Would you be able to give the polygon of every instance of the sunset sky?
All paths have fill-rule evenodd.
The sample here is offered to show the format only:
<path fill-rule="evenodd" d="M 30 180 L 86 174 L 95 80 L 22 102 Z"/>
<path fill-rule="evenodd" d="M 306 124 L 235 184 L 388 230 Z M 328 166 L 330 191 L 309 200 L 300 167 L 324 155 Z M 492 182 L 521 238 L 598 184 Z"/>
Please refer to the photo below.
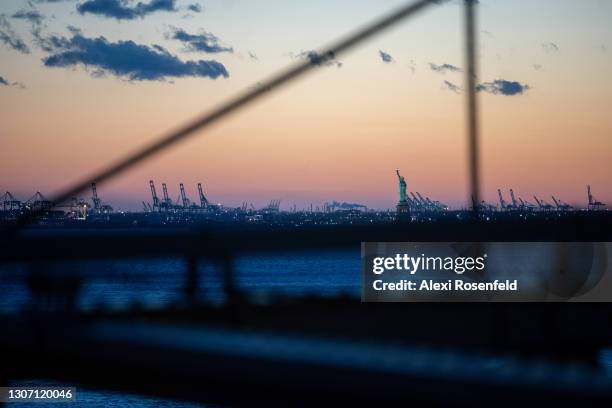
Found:
<path fill-rule="evenodd" d="M 224 101 L 342 35 L 405 2 L 394 0 L 312 0 L 305 2 L 281 0 L 4 0 L 0 1 L 0 189 L 25 200 L 39 190 L 48 196 Z M 210 201 L 236 207 L 246 200 L 258 207 L 279 198 L 284 209 L 335 200 L 361 203 L 376 208 L 390 208 L 397 202 L 397 167 L 406 179 L 409 189 L 458 207 L 467 205 L 467 184 L 462 27 L 460 0 L 434 7 L 388 31 L 211 128 L 99 187 L 103 200 L 120 209 L 140 209 L 142 200 L 150 200 L 148 180 L 168 183 L 173 198 L 178 197 L 178 183 L 183 182 L 191 199 L 196 199 L 196 183 L 203 182 Z M 572 204 L 586 205 L 586 183 L 601 202 L 612 203 L 612 0 L 538 0 L 534 1 L 481 0 L 479 6 L 479 97 L 481 108 L 483 197 L 497 203 L 497 187 L 533 201 L 533 194 L 550 202 L 552 195 Z"/>

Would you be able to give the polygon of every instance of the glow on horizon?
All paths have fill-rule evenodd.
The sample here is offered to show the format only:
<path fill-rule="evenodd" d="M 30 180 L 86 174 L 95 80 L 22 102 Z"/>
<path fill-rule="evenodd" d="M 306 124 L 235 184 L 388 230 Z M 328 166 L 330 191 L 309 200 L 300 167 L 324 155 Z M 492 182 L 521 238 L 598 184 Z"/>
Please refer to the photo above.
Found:
<path fill-rule="evenodd" d="M 393 208 L 397 199 L 396 167 L 401 169 L 410 189 L 459 208 L 467 203 L 467 178 L 463 96 L 444 89 L 443 80 L 462 85 L 462 73 L 435 73 L 428 68 L 429 62 L 462 65 L 460 6 L 449 4 L 410 21 L 341 58 L 342 68 L 326 67 L 187 142 L 99 188 L 103 199 L 123 209 L 140 209 L 142 200 L 150 200 L 148 181 L 167 182 L 175 199 L 179 182 L 184 182 L 192 198 L 196 198 L 195 183 L 203 182 L 210 200 L 237 207 L 245 201 L 261 206 L 273 199 L 282 199 L 282 207 L 317 205 L 334 200 L 362 203 L 375 208 Z M 39 62 L 44 53 L 33 46 L 28 56 L 0 46 L 0 76 L 25 83 L 26 89 L 0 87 L 2 143 L 0 189 L 14 192 L 24 200 L 38 190 L 48 195 L 119 157 L 292 62 L 289 54 L 315 48 L 401 1 L 368 2 L 364 1 L 312 2 L 300 4 L 272 1 L 266 3 L 207 1 L 202 15 L 189 19 L 161 13 L 135 21 L 123 22 L 71 13 L 72 2 L 36 4 L 41 13 L 57 15 L 46 30 L 66 34 L 66 24 L 78 26 L 88 37 L 103 35 L 114 41 L 130 39 L 143 44 L 160 44 L 183 59 L 218 59 L 230 70 L 229 79 L 176 79 L 172 82 L 128 82 L 113 77 L 93 78 L 83 69 L 48 69 Z M 611 2 L 523 2 L 481 1 L 481 82 L 502 79 L 520 81 L 531 88 L 519 96 L 481 94 L 483 197 L 497 203 L 497 188 L 512 189 L 523 198 L 559 196 L 564 201 L 585 206 L 587 183 L 601 202 L 612 203 L 612 119 L 608 113 L 612 102 L 612 30 L 607 23 L 612 15 Z M 163 36 L 171 24 L 195 33 L 202 27 L 235 48 L 234 54 L 189 54 Z M 0 12 L 8 15 L 21 8 L 24 3 L 14 0 L 3 2 Z M 18 33 L 28 39 L 28 25 L 11 20 Z M 378 56 L 379 49 L 391 54 L 395 62 L 385 65 Z M 541 44 L 558 43 L 559 51 L 547 51 Z M 257 53 L 258 61 L 248 59 L 248 50 Z M 515 19 L 521 20 L 521 31 L 516 33 Z"/>

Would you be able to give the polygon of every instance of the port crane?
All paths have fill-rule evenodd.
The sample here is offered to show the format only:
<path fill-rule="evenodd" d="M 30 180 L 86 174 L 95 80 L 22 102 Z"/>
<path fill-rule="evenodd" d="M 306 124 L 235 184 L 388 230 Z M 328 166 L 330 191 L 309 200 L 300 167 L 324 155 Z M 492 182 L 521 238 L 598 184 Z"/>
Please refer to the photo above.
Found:
<path fill-rule="evenodd" d="M 426 197 L 427 202 L 431 205 L 433 209 L 438 210 L 447 210 L 448 208 L 448 206 L 442 203 L 438 200 L 432 200 L 428 197 Z"/>
<path fill-rule="evenodd" d="M 185 184 L 181 183 L 179 184 L 180 194 L 180 195 L 183 207 L 184 208 L 186 209 L 190 207 L 190 200 L 187 198 L 185 190 L 184 185 Z"/>
<path fill-rule="evenodd" d="M 515 198 L 515 196 L 512 188 L 508 191 L 510 192 L 511 200 L 511 205 L 513 210 L 519 209 L 519 204 Z"/>
<path fill-rule="evenodd" d="M 149 182 L 152 196 L 153 204 L 153 208 L 160 209 L 160 203 L 158 198 L 153 180 L 150 180 Z"/>
<path fill-rule="evenodd" d="M 406 197 L 406 201 L 407 201 L 411 209 L 415 209 L 418 208 L 418 204 L 412 199 L 410 197 Z"/>
<path fill-rule="evenodd" d="M 502 193 L 500 189 L 497 190 L 498 193 L 500 205 L 501 210 L 505 210 L 507 209 L 507 205 L 503 197 Z"/>
<path fill-rule="evenodd" d="M 166 183 L 162 183 L 162 187 L 163 197 L 162 205 L 164 209 L 168 210 L 173 209 L 174 205 L 171 198 L 169 196 L 167 187 Z"/>
<path fill-rule="evenodd" d="M 426 196 L 425 199 L 429 207 L 432 209 L 436 208 L 437 206 L 430 198 Z"/>
<path fill-rule="evenodd" d="M 90 208 L 90 204 L 83 199 L 75 196 L 71 198 L 69 207 L 69 217 L 78 220 L 86 220 L 87 216 L 88 209 Z"/>
<path fill-rule="evenodd" d="M 17 199 L 9 192 L 8 191 L 1 197 L 0 198 L 0 202 L 2 206 L 2 210 L 5 211 L 19 210 L 21 207 L 21 202 Z"/>
<path fill-rule="evenodd" d="M 521 208 L 528 210 L 532 210 L 537 207 L 536 206 L 528 201 L 523 199 L 519 197 L 519 201 L 521 204 Z"/>
<path fill-rule="evenodd" d="M 420 201 L 425 209 L 427 209 L 429 208 L 429 204 L 427 202 L 418 191 L 416 193 Z"/>
<path fill-rule="evenodd" d="M 482 199 L 480 204 L 482 209 L 486 210 L 487 211 L 494 211 L 498 208 L 493 204 L 489 203 Z"/>
<path fill-rule="evenodd" d="M 555 208 L 550 204 L 544 201 L 545 200 L 539 200 L 535 195 L 533 196 L 540 209 L 545 210 L 551 210 Z"/>
<path fill-rule="evenodd" d="M 606 206 L 605 205 L 604 203 L 599 201 L 592 196 L 590 185 L 587 185 L 588 202 L 588 206 L 587 209 L 590 210 L 597 210 L 602 209 Z"/>
<path fill-rule="evenodd" d="M 496 211 L 497 209 L 495 205 L 489 203 L 484 200 L 482 200 L 478 205 L 476 202 L 474 196 L 471 197 L 472 203 L 472 208 L 476 208 L 477 206 L 480 211 Z"/>
<path fill-rule="evenodd" d="M 113 207 L 107 204 L 104 204 L 97 194 L 97 189 L 96 184 L 95 182 L 91 184 L 92 191 L 92 195 L 93 209 L 94 213 L 109 213 L 113 211 Z"/>
<path fill-rule="evenodd" d="M 563 211 L 567 210 L 571 210 L 573 207 L 559 199 L 557 199 L 553 196 L 550 196 L 557 207 L 558 210 L 563 210 Z"/>
<path fill-rule="evenodd" d="M 50 209 L 52 204 L 50 200 L 49 200 L 38 191 L 25 202 L 25 207 L 29 209 L 44 210 Z"/>
<path fill-rule="evenodd" d="M 281 200 L 279 199 L 275 200 L 271 200 L 269 204 L 266 209 L 269 211 L 274 212 L 278 212 L 280 207 L 280 204 Z M 311 205 L 311 213 L 312 211 L 312 203 Z"/>
<path fill-rule="evenodd" d="M 412 209 L 417 210 L 445 210 L 449 207 L 437 200 L 433 200 L 428 197 L 424 197 L 418 192 L 409 192 L 413 199 L 407 196 L 406 200 Z"/>
<path fill-rule="evenodd" d="M 414 192 L 410 192 L 410 194 L 413 198 L 413 202 L 414 202 L 417 209 L 423 209 L 423 205 L 416 195 L 415 196 Z"/>
<path fill-rule="evenodd" d="M 96 210 L 100 209 L 101 205 L 101 201 L 97 193 L 96 183 L 92 183 L 91 185 L 92 191 L 92 200 L 94 207 L 95 211 Z"/>
<path fill-rule="evenodd" d="M 430 202 L 425 198 L 417 191 L 416 194 L 418 197 L 423 209 L 426 210 L 431 210 L 433 209 Z"/>
<path fill-rule="evenodd" d="M 199 196 L 200 201 L 200 205 L 202 208 L 206 208 L 209 204 L 208 200 L 207 199 L 204 194 L 202 185 L 203 184 L 199 183 L 197 185 Z"/>

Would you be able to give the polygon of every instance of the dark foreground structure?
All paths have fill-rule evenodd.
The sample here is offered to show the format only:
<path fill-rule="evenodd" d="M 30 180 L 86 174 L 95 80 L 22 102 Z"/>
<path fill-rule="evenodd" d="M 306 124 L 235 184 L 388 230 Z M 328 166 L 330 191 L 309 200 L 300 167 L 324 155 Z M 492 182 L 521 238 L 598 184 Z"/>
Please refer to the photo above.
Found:
<path fill-rule="evenodd" d="M 568 304 L 478 303 L 452 303 L 368 304 L 352 298 L 275 298 L 259 303 L 237 289 L 233 276 L 233 261 L 239 254 L 309 249 L 354 248 L 364 241 L 610 241 L 612 218 L 606 213 L 549 221 L 516 222 L 452 221 L 436 223 L 306 228 L 196 229 L 69 230 L 28 230 L 2 244 L 1 262 L 30 264 L 28 282 L 33 301 L 19 313 L 1 316 L 0 349 L 3 381 L 17 381 L 23 378 L 50 378 L 74 384 L 144 393 L 185 400 L 233 405 L 309 405 L 338 398 L 348 403 L 402 403 L 472 405 L 485 404 L 507 405 L 521 401 L 561 404 L 611 403 L 612 383 L 599 363 L 601 351 L 612 344 L 611 308 L 609 303 Z M 87 281 L 87 271 L 64 273 L 62 266 L 74 259 L 113 259 L 180 256 L 187 260 L 183 300 L 163 309 L 79 310 L 76 304 L 78 287 Z M 197 264 L 210 261 L 222 267 L 225 302 L 221 305 L 211 305 L 198 289 L 200 281 L 209 278 L 198 274 Z"/>

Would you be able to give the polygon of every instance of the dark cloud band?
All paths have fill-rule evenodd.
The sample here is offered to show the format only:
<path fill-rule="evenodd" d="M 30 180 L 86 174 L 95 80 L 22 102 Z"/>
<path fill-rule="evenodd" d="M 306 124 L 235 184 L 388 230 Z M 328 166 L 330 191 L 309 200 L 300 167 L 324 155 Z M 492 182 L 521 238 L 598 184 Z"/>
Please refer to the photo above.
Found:
<path fill-rule="evenodd" d="M 301 51 L 297 54 L 290 53 L 291 58 L 295 58 L 308 59 L 312 65 L 325 66 L 331 66 L 335 65 L 339 68 L 342 67 L 342 62 L 337 61 L 333 53 L 323 55 L 314 50 L 307 51 Z"/>
<path fill-rule="evenodd" d="M 477 85 L 475 90 L 478 92 L 484 92 L 495 95 L 514 96 L 522 94 L 531 88 L 527 85 L 519 82 L 500 79 L 489 82 L 484 82 Z M 463 91 L 462 87 L 446 80 L 443 83 L 444 88 L 458 94 Z"/>
<path fill-rule="evenodd" d="M 13 29 L 11 25 L 5 15 L 0 15 L 0 43 L 3 43 L 12 49 L 25 54 L 28 54 L 30 51 L 29 47 Z"/>
<path fill-rule="evenodd" d="M 228 78 L 229 74 L 223 64 L 213 60 L 183 61 L 158 45 L 152 47 L 137 44 L 132 41 L 109 42 L 105 37 L 89 38 L 77 33 L 71 39 L 59 37 L 47 40 L 48 49 L 53 51 L 50 55 L 42 60 L 46 67 L 69 67 L 81 65 L 94 70 L 92 75 L 97 76 L 109 74 L 134 81 L 159 80 L 176 77 L 207 77 L 212 78 L 223 77 Z"/>
<path fill-rule="evenodd" d="M 477 85 L 476 90 L 480 92 L 485 92 L 496 95 L 502 95 L 509 96 L 520 95 L 530 88 L 527 84 L 522 84 L 519 82 L 499 79 L 491 82 L 485 82 Z"/>
<path fill-rule="evenodd" d="M 11 82 L 4 78 L 5 77 L 0 76 L 0 85 L 3 86 L 12 86 L 17 87 L 22 89 L 26 87 L 21 83 L 19 82 Z"/>
<path fill-rule="evenodd" d="M 458 94 L 462 91 L 461 87 L 449 81 L 446 80 L 442 82 L 445 88 L 453 92 Z"/>
<path fill-rule="evenodd" d="M 438 65 L 433 63 L 429 63 L 429 66 L 431 70 L 439 73 L 454 72 L 461 72 L 460 68 L 451 64 L 446 63 Z"/>
<path fill-rule="evenodd" d="M 138 18 L 142 18 L 149 14 L 159 11 L 178 11 L 176 4 L 176 0 L 151 0 L 147 3 L 139 2 L 134 6 L 128 6 L 123 0 L 86 0 L 85 2 L 77 5 L 77 11 L 81 14 L 92 14 L 105 17 L 112 18 L 119 20 L 130 20 Z"/>
<path fill-rule="evenodd" d="M 44 16 L 36 10 L 21 10 L 10 16 L 15 19 L 19 19 L 28 21 L 34 25 L 40 25 L 44 19 Z"/>
<path fill-rule="evenodd" d="M 202 11 L 202 7 L 200 4 L 196 3 L 195 3 L 187 6 L 187 9 L 192 12 L 197 13 L 203 12 Z"/>
<path fill-rule="evenodd" d="M 172 33 L 167 34 L 167 38 L 180 41 L 184 44 L 187 51 L 197 52 L 214 53 L 226 52 L 233 53 L 233 47 L 225 47 L 220 45 L 218 37 L 211 33 L 190 34 L 183 30 L 172 26 Z"/>

